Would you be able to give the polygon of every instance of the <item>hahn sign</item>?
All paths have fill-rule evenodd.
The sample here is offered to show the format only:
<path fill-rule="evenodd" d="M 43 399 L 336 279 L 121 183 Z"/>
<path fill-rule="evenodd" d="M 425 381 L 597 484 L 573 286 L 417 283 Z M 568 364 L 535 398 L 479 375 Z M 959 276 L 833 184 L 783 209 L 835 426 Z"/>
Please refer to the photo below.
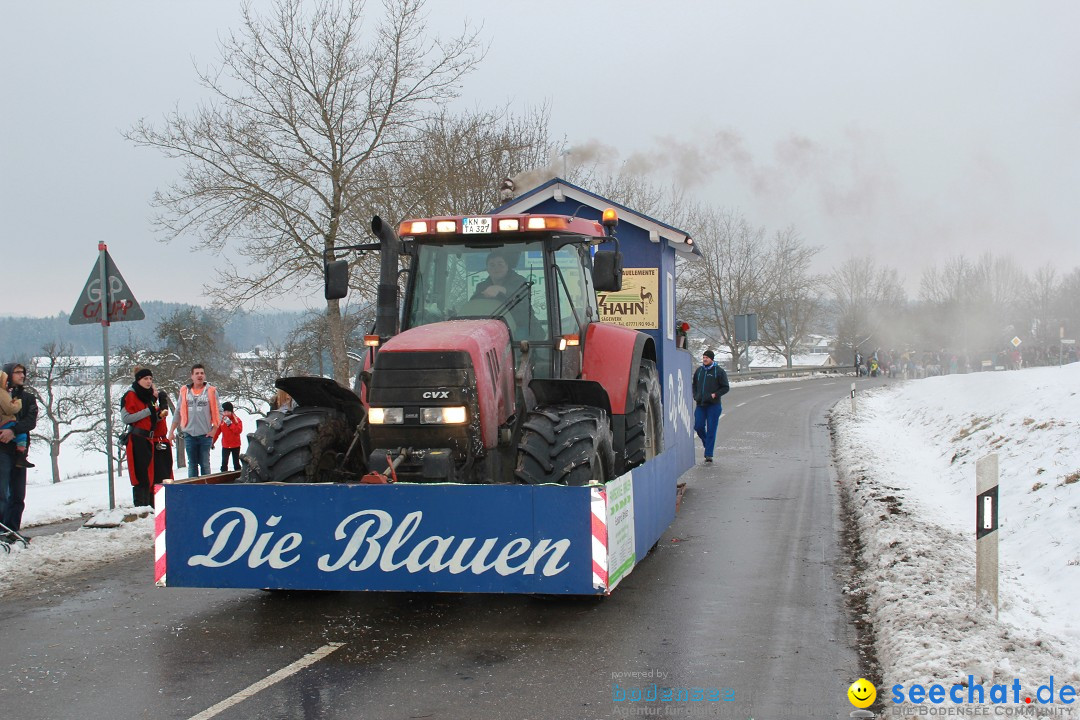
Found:
<path fill-rule="evenodd" d="M 102 249 L 98 260 L 91 272 L 87 282 L 75 307 L 69 318 L 69 325 L 102 323 L 102 304 L 107 305 L 108 311 L 107 323 L 140 320 L 144 319 L 145 315 L 107 250 Z M 103 260 L 105 264 L 105 283 L 107 287 L 103 290 L 101 267 Z"/>

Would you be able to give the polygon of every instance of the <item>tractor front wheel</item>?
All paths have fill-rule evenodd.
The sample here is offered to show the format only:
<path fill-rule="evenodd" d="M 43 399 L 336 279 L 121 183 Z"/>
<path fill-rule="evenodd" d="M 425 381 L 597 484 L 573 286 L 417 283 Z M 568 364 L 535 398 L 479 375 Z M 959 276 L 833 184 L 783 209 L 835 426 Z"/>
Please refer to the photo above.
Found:
<path fill-rule="evenodd" d="M 347 450 L 351 435 L 345 415 L 335 410 L 321 407 L 300 407 L 290 411 L 272 411 L 265 418 L 257 420 L 255 433 L 249 433 L 247 451 L 241 455 L 242 467 L 240 482 L 252 483 L 277 482 L 310 483 L 332 480 L 329 471 L 335 467 L 339 454 Z"/>
<path fill-rule="evenodd" d="M 614 462 L 612 435 L 607 413 L 602 409 L 590 406 L 561 405 L 542 407 L 530 412 L 523 425 L 524 429 L 518 447 L 515 477 L 519 482 L 527 484 L 552 484 L 580 486 L 596 483 L 602 484 L 613 478 Z"/>

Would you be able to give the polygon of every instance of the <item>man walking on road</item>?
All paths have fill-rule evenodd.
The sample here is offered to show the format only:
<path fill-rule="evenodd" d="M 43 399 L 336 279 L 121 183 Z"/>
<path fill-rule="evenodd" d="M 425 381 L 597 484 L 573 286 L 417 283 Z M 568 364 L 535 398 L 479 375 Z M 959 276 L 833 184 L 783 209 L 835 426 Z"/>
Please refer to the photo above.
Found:
<path fill-rule="evenodd" d="M 206 383 L 205 367 L 201 364 L 194 364 L 192 368 L 191 376 L 192 382 L 181 387 L 178 408 L 168 435 L 169 442 L 173 440 L 175 430 L 179 426 L 183 437 L 187 455 L 188 477 L 192 478 L 211 473 L 210 464 L 210 451 L 219 422 L 219 409 L 216 388 Z"/>
<path fill-rule="evenodd" d="M 729 391 L 730 387 L 726 372 L 714 362 L 714 354 L 712 350 L 707 350 L 703 353 L 702 366 L 698 368 L 693 377 L 692 392 L 696 404 L 695 419 L 695 432 L 704 444 L 705 463 L 712 463 L 717 426 L 722 412 L 721 397 Z"/>
<path fill-rule="evenodd" d="M 21 363 L 9 363 L 2 368 L 7 376 L 7 389 L 13 398 L 21 400 L 21 408 L 15 416 L 15 421 L 12 427 L 0 430 L 0 521 L 11 530 L 17 532 L 21 529 L 21 522 L 25 501 L 27 474 L 26 466 L 16 462 L 16 435 L 27 434 L 36 427 L 38 408 L 34 393 L 25 387 L 26 369 Z"/>

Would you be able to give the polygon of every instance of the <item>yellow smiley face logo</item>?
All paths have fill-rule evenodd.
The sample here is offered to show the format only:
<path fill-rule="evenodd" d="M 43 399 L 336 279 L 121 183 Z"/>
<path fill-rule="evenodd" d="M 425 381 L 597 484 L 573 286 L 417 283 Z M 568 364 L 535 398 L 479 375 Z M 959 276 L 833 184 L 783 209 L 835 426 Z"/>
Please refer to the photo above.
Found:
<path fill-rule="evenodd" d="M 870 682 L 862 678 L 860 678 L 851 685 L 848 690 L 848 697 L 853 706 L 860 708 L 867 708 L 876 700 L 876 689 Z"/>

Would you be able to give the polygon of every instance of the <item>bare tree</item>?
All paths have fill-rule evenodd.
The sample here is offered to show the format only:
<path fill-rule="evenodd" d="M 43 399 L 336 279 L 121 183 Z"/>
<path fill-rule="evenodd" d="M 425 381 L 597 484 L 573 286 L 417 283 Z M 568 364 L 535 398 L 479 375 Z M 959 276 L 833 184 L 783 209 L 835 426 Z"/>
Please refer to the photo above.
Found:
<path fill-rule="evenodd" d="M 499 110 L 475 110 L 459 114 L 444 112 L 429 120 L 407 145 L 385 167 L 385 178 L 380 184 L 386 195 L 375 203 L 395 219 L 441 215 L 460 215 L 484 213 L 501 204 L 500 183 L 503 179 L 544 162 L 554 147 L 548 136 L 549 111 L 545 105 L 516 116 L 507 107 Z"/>
<path fill-rule="evenodd" d="M 373 33 L 364 33 L 365 5 L 359 0 L 321 0 L 307 13 L 303 0 L 276 0 L 269 17 L 261 18 L 245 3 L 241 29 L 224 36 L 219 66 L 197 74 L 215 100 L 187 116 L 175 111 L 160 129 L 142 120 L 126 136 L 138 145 L 155 148 L 186 163 L 182 177 L 172 188 L 155 194 L 155 203 L 164 210 L 158 222 L 169 240 L 198 230 L 199 247 L 218 254 L 229 245 L 250 263 L 244 268 L 224 266 L 214 295 L 242 307 L 255 300 L 311 289 L 321 277 L 324 259 L 340 245 L 356 243 L 367 236 L 364 206 L 370 202 L 372 170 L 395 154 L 409 137 L 457 94 L 460 79 L 482 58 L 476 34 L 466 26 L 460 35 L 444 41 L 429 30 L 424 18 L 424 0 L 384 0 L 384 13 Z M 348 362 L 340 302 L 328 299 L 326 310 L 335 380 L 348 384 Z"/>
<path fill-rule="evenodd" d="M 848 350 L 852 358 L 856 350 L 880 346 L 888 339 L 882 332 L 906 304 L 906 295 L 896 269 L 879 266 L 869 257 L 849 258 L 827 278 L 826 282 L 831 292 L 833 308 L 836 318 L 837 348 Z"/>
<path fill-rule="evenodd" d="M 287 340 L 287 345 L 295 357 L 293 364 L 296 370 L 304 374 L 326 376 L 326 352 L 329 347 L 330 329 L 325 315 L 310 312 L 296 327 Z M 350 346 L 359 346 L 365 331 L 371 328 L 374 317 L 374 309 L 369 306 L 360 311 L 346 314 L 343 318 L 345 336 Z"/>
<path fill-rule="evenodd" d="M 113 464 L 115 475 L 123 477 L 123 465 L 126 459 L 126 444 L 118 442 L 113 438 L 112 446 L 113 454 L 108 456 L 108 438 L 105 423 L 101 422 L 93 428 L 91 432 L 82 435 L 78 443 L 82 449 L 91 451 L 106 455 Z"/>
<path fill-rule="evenodd" d="M 999 349 L 1004 341 L 1027 326 L 1029 320 L 1022 307 L 1025 296 L 1029 296 L 1029 283 L 1023 271 L 1009 257 L 997 257 L 985 252 L 975 262 L 961 256 L 950 259 L 941 269 L 931 268 L 924 271 L 920 284 L 920 297 L 924 303 L 921 324 L 927 337 L 939 348 L 959 348 L 965 351 L 984 352 Z"/>
<path fill-rule="evenodd" d="M 155 334 L 162 344 L 156 353 L 150 354 L 147 365 L 163 376 L 163 382 L 156 383 L 176 396 L 180 386 L 189 380 L 192 364 L 199 363 L 205 366 L 208 379 L 216 385 L 226 381 L 233 369 L 232 348 L 226 337 L 223 319 L 215 312 L 193 307 L 183 307 L 163 318 L 156 327 Z"/>
<path fill-rule="evenodd" d="M 1062 318 L 1058 314 L 1058 298 L 1060 293 L 1056 267 L 1049 263 L 1037 269 L 1032 275 L 1028 284 L 1026 296 L 1027 314 L 1032 320 L 1032 338 L 1046 347 L 1057 342 Z"/>
<path fill-rule="evenodd" d="M 761 345 L 771 351 L 786 357 L 788 368 L 792 367 L 792 349 L 802 344 L 808 336 L 812 325 L 819 320 L 821 308 L 819 288 L 821 280 L 810 272 L 811 261 L 821 248 L 807 246 L 794 227 L 789 227 L 775 234 L 767 256 L 767 283 L 764 288 L 764 301 L 759 311 L 759 332 Z"/>
<path fill-rule="evenodd" d="M 102 379 L 99 373 L 88 372 L 87 365 L 74 355 L 71 346 L 50 342 L 42 346 L 29 380 L 39 399 L 39 413 L 46 423 L 39 423 L 32 436 L 48 444 L 50 452 L 52 483 L 61 482 L 59 461 L 62 445 L 71 438 L 93 432 L 104 423 Z"/>
<path fill-rule="evenodd" d="M 763 305 L 767 294 L 767 261 L 769 252 L 764 228 L 752 226 L 744 216 L 734 211 L 720 211 L 705 207 L 693 217 L 694 225 L 690 230 L 703 256 L 701 262 L 689 264 L 684 275 L 683 303 L 680 310 L 691 323 L 730 350 L 733 360 L 739 356 L 739 347 L 735 337 L 735 316 L 755 312 Z"/>
<path fill-rule="evenodd" d="M 288 342 L 280 346 L 274 344 L 238 359 L 235 372 L 227 384 L 220 388 L 220 395 L 233 401 L 236 406 L 255 414 L 263 414 L 273 399 L 276 391 L 275 382 L 282 377 L 304 374 L 305 352 L 294 342 Z"/>
<path fill-rule="evenodd" d="M 1075 340 L 1080 333 L 1080 267 L 1074 269 L 1061 280 L 1057 297 L 1057 311 L 1061 321 L 1059 331 L 1066 338 Z"/>

